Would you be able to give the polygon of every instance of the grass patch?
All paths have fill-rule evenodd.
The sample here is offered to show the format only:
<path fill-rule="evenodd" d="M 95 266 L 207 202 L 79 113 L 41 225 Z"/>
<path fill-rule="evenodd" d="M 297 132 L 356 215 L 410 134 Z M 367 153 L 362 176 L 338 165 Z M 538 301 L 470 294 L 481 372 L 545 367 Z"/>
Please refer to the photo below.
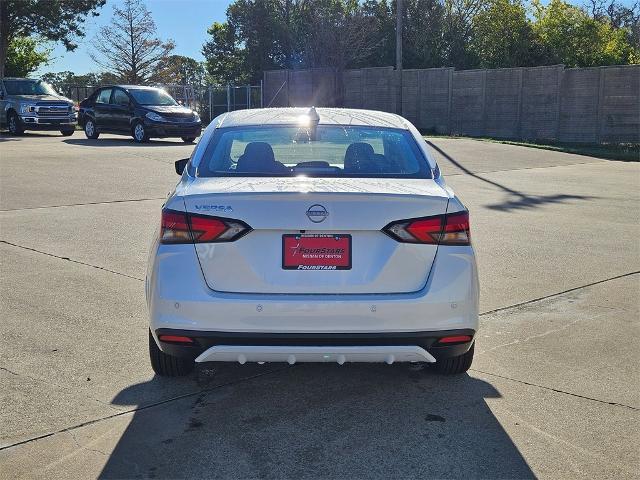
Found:
<path fill-rule="evenodd" d="M 598 158 L 625 161 L 640 161 L 640 143 L 616 144 L 588 144 L 566 143 L 539 143 L 519 141 L 504 140 L 489 138 L 452 136 L 442 135 L 428 135 L 424 137 L 439 138 L 458 139 L 463 138 L 481 141 L 549 150 L 582 155 Z"/>

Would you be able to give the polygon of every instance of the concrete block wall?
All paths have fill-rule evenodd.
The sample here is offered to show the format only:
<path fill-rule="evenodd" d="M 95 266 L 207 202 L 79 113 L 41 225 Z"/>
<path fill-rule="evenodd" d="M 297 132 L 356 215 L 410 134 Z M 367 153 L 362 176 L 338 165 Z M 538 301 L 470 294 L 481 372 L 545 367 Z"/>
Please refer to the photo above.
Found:
<path fill-rule="evenodd" d="M 264 90 L 265 106 L 340 106 L 400 113 L 422 130 L 444 134 L 492 137 L 496 138 L 585 143 L 640 143 L 640 65 L 568 69 L 557 65 L 540 67 L 485 70 L 455 71 L 449 68 L 395 71 L 392 67 L 383 67 L 348 70 L 339 74 L 329 69 L 265 72 Z"/>

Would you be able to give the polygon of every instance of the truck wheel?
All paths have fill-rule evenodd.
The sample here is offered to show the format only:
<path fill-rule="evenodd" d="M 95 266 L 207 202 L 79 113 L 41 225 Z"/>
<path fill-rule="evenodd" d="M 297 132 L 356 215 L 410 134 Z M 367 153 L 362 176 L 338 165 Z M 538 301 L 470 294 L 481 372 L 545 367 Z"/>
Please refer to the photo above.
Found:
<path fill-rule="evenodd" d="M 161 351 L 157 345 L 150 331 L 149 332 L 149 352 L 152 369 L 158 376 L 165 376 L 174 377 L 187 375 L 192 372 L 195 366 L 195 362 L 188 359 L 171 356 Z"/>
<path fill-rule="evenodd" d="M 24 129 L 16 112 L 10 111 L 7 118 L 9 132 L 13 135 L 21 135 L 24 133 Z"/>
<path fill-rule="evenodd" d="M 75 129 L 63 129 L 59 132 L 64 136 L 72 136 L 75 131 Z"/>
<path fill-rule="evenodd" d="M 465 373 L 471 366 L 473 360 L 475 341 L 466 353 L 458 356 L 439 360 L 435 363 L 436 371 L 442 374 L 449 375 Z"/>
<path fill-rule="evenodd" d="M 88 139 L 97 139 L 99 135 L 94 120 L 90 118 L 89 118 L 85 120 L 84 130 L 85 134 Z"/>
<path fill-rule="evenodd" d="M 195 137 L 181 137 L 183 142 L 188 143 L 193 143 L 195 139 Z"/>

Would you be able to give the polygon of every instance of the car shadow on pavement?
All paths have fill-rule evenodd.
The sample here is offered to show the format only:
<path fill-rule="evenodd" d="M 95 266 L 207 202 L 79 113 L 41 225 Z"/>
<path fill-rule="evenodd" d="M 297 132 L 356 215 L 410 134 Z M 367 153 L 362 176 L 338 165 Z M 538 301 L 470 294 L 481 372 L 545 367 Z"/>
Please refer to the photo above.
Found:
<path fill-rule="evenodd" d="M 13 135 L 8 132 L 0 132 L 0 141 L 16 141 L 22 138 L 37 137 L 51 137 L 56 136 L 61 137 L 61 134 L 58 132 L 49 132 L 43 133 L 28 131 L 18 135 Z"/>
<path fill-rule="evenodd" d="M 155 147 L 178 146 L 188 146 L 193 147 L 196 142 L 190 143 L 183 142 L 180 140 L 176 141 L 164 140 L 150 140 L 144 143 L 137 143 L 131 138 L 124 136 L 121 138 L 101 138 L 97 139 L 73 138 L 63 140 L 63 142 L 72 145 L 96 147 L 120 147 L 124 146 L 141 147 Z"/>
<path fill-rule="evenodd" d="M 530 195 L 508 187 L 497 182 L 483 177 L 465 167 L 439 147 L 430 141 L 425 141 L 428 145 L 440 154 L 465 174 L 495 187 L 508 194 L 510 198 L 501 203 L 488 205 L 486 207 L 493 210 L 509 212 L 507 211 L 535 208 L 546 204 L 561 203 L 565 203 L 574 200 L 590 200 L 598 198 L 594 196 L 575 195 L 567 194 L 539 195 Z"/>
<path fill-rule="evenodd" d="M 534 478 L 534 474 L 487 404 L 486 399 L 500 398 L 499 392 L 489 383 L 466 375 L 447 377 L 424 371 L 424 367 L 406 364 L 386 365 L 358 364 L 345 365 L 305 364 L 289 367 L 272 365 L 222 366 L 218 373 L 200 381 L 201 392 L 136 411 L 101 472 L 101 478 L 380 478 Z M 113 404 L 130 404 L 159 382 L 172 382 L 157 377 L 148 382 L 129 387 L 114 397 Z"/>

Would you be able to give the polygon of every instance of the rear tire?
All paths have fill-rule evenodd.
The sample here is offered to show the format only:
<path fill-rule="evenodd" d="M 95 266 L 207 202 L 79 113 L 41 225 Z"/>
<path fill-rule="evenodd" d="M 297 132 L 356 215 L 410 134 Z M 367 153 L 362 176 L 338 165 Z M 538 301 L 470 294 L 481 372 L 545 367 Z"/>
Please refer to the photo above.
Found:
<path fill-rule="evenodd" d="M 435 365 L 436 371 L 441 374 L 448 375 L 461 374 L 467 372 L 471 365 L 473 360 L 475 341 L 466 353 L 458 356 L 438 360 Z"/>
<path fill-rule="evenodd" d="M 64 136 L 70 136 L 74 134 L 75 130 L 76 129 L 63 129 L 59 132 Z"/>
<path fill-rule="evenodd" d="M 9 133 L 12 135 L 22 135 L 24 132 L 24 128 L 20 121 L 19 117 L 14 111 L 10 111 L 7 117 L 7 122 Z"/>
<path fill-rule="evenodd" d="M 84 130 L 85 134 L 88 139 L 96 139 L 99 137 L 99 133 L 97 130 L 94 120 L 90 118 L 89 118 L 85 121 Z"/>
<path fill-rule="evenodd" d="M 150 331 L 149 332 L 149 352 L 152 369 L 157 375 L 171 377 L 186 376 L 194 370 L 195 362 L 191 360 L 172 356 L 161 351 L 157 345 Z"/>
<path fill-rule="evenodd" d="M 186 143 L 193 143 L 195 141 L 195 137 L 181 137 L 183 142 Z"/>

